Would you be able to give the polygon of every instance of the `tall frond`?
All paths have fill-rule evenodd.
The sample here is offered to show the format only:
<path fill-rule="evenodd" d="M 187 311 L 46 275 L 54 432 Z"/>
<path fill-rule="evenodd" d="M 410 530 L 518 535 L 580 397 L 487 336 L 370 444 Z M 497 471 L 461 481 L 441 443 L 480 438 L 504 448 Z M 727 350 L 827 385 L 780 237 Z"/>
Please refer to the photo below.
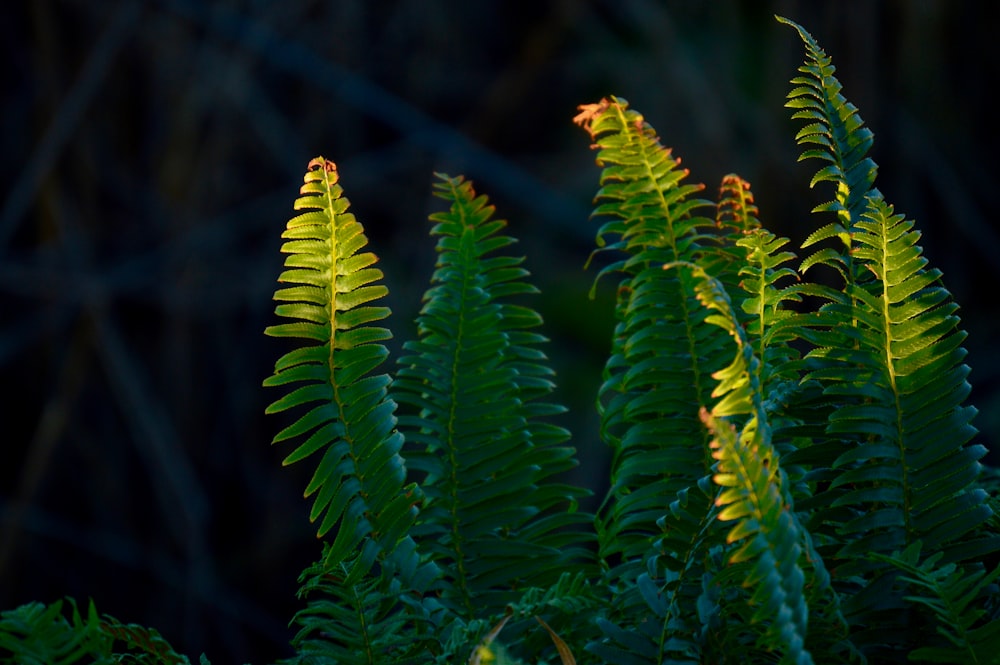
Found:
<path fill-rule="evenodd" d="M 871 276 L 853 289 L 858 304 L 855 310 L 860 348 L 870 350 L 878 372 L 864 386 L 855 381 L 844 384 L 838 394 L 872 398 L 866 410 L 834 413 L 830 432 L 866 433 L 880 443 L 891 442 L 895 453 L 866 461 L 865 469 L 878 469 L 892 459 L 900 474 L 888 479 L 881 471 L 864 478 L 857 470 L 847 471 L 834 484 L 844 485 L 850 473 L 856 491 L 875 479 L 872 489 L 892 486 L 893 481 L 898 482 L 906 546 L 920 539 L 930 551 L 947 550 L 992 515 L 985 492 L 976 485 L 981 469 L 979 461 L 988 451 L 981 445 L 966 446 L 977 432 L 971 423 L 976 410 L 963 404 L 970 393 L 962 343 L 967 334 L 959 328 L 958 308 L 940 280 L 941 272 L 926 265 L 913 225 L 880 198 L 874 198 L 855 231 L 856 257 Z M 970 551 L 964 546 L 954 554 L 959 558 L 981 557 L 984 551 Z"/>
<path fill-rule="evenodd" d="M 432 214 L 432 234 L 438 236 L 438 263 L 417 322 L 418 338 L 405 344 L 392 394 L 406 409 L 400 421 L 413 445 L 406 450 L 411 469 L 423 474 L 426 501 L 415 530 L 446 578 L 441 600 L 467 619 L 497 612 L 519 596 L 524 587 L 555 582 L 567 561 L 587 561 L 585 528 L 591 518 L 576 510 L 576 503 L 586 491 L 558 482 L 557 475 L 575 465 L 574 450 L 564 445 L 570 434 L 547 420 L 564 409 L 547 401 L 553 389 L 552 372 L 539 345 L 547 340 L 536 331 L 542 318 L 533 310 L 512 299 L 537 292 L 526 280 L 523 258 L 495 254 L 515 241 L 500 232 L 507 223 L 493 218 L 493 208 L 466 180 L 440 175 L 434 193 L 449 203 L 449 210 Z"/>
<path fill-rule="evenodd" d="M 796 110 L 792 118 L 809 121 L 797 136 L 798 143 L 809 146 L 802 157 L 827 160 L 812 182 L 833 181 L 837 199 L 815 211 L 834 211 L 837 220 L 810 234 L 803 246 L 836 237 L 839 242 L 806 258 L 800 272 L 819 262 L 838 269 L 845 280 L 840 291 L 821 285 L 804 285 L 801 291 L 825 302 L 816 313 L 798 321 L 800 336 L 813 347 L 804 357 L 805 381 L 822 386 L 822 397 L 815 401 L 826 429 L 815 438 L 812 449 L 796 457 L 816 463 L 815 495 L 799 505 L 811 513 L 814 526 L 837 533 L 820 546 L 836 563 L 837 585 L 846 596 L 845 612 L 856 627 L 858 644 L 871 644 L 873 657 L 885 658 L 894 643 L 905 643 L 909 630 L 903 600 L 892 588 L 893 570 L 867 557 L 870 552 L 890 554 L 921 540 L 930 551 L 942 551 L 946 561 L 970 560 L 997 549 L 997 539 L 981 532 L 992 513 L 985 493 L 977 484 L 984 447 L 970 444 L 975 432 L 971 422 L 976 410 L 964 404 L 969 392 L 957 308 L 935 269 L 928 268 L 912 224 L 896 213 L 874 186 L 876 167 L 868 156 L 874 136 L 863 124 L 855 107 L 844 99 L 829 58 L 805 30 L 788 20 L 778 18 L 796 29 L 806 46 L 806 62 L 786 104 Z"/>
<path fill-rule="evenodd" d="M 771 434 L 756 366 L 758 362 L 728 296 L 720 283 L 695 265 L 691 270 L 697 276 L 696 292 L 702 305 L 713 313 L 705 320 L 727 331 L 736 343 L 736 354 L 731 364 L 713 375 L 719 382 L 713 393 L 721 398 L 710 411 L 703 406 L 699 415 L 712 436 L 711 448 L 717 464 L 713 481 L 724 489 L 714 503 L 722 509 L 717 519 L 736 523 L 727 536 L 727 542 L 741 545 L 728 556 L 729 563 L 753 562 L 745 585 L 755 588 L 750 603 L 756 606 L 752 620 L 766 624 L 769 634 L 780 644 L 790 662 L 812 663 L 812 657 L 805 647 L 809 614 L 805 591 L 805 574 L 800 566 L 803 535 L 789 499 L 787 484 L 780 467 L 779 455 L 771 443 Z M 740 431 L 725 417 L 748 416 Z"/>
<path fill-rule="evenodd" d="M 615 577 L 635 579 L 660 532 L 656 524 L 678 492 L 694 485 L 711 467 L 706 434 L 698 419 L 698 407 L 711 402 L 710 374 L 725 364 L 726 340 L 713 326 L 704 326 L 704 314 L 684 282 L 690 278 L 682 271 L 662 271 L 664 262 L 696 260 L 706 244 L 703 240 L 716 232 L 715 220 L 696 214 L 712 204 L 695 196 L 704 186 L 684 183 L 688 173 L 660 142 L 654 129 L 622 99 L 608 98 L 596 104 L 584 105 L 575 121 L 590 134 L 602 169 L 594 214 L 606 219 L 597 234 L 597 246 L 622 252 L 624 256 L 604 268 L 598 276 L 621 273 L 616 306 L 616 327 L 599 397 L 603 437 L 612 450 L 611 486 L 598 523 L 600 556 Z"/>
<path fill-rule="evenodd" d="M 267 327 L 265 334 L 298 340 L 299 346 L 280 357 L 264 386 L 287 386 L 286 393 L 267 408 L 267 414 L 308 407 L 307 411 L 274 436 L 273 443 L 291 440 L 297 445 L 282 463 L 291 464 L 320 453 L 320 459 L 304 495 L 315 496 L 309 519 L 319 521 L 318 536 L 335 532 L 328 562 L 333 569 L 349 559 L 357 562 L 359 575 L 372 565 L 377 555 L 391 550 L 407 533 L 415 515 L 416 487 L 403 487 L 406 472 L 401 455 L 402 437 L 396 430 L 395 404 L 387 395 L 389 376 L 371 374 L 389 354 L 381 342 L 391 337 L 389 331 L 373 324 L 389 316 L 389 309 L 370 304 L 387 294 L 374 253 L 360 251 L 368 244 L 362 226 L 348 210 L 335 164 L 320 157 L 311 161 L 294 208 L 303 212 L 288 221 L 281 250 L 287 255 L 278 281 L 286 286 L 275 291 L 276 315 L 290 321 Z M 351 558 L 357 551 L 364 552 L 361 558 Z M 377 546 L 363 545 L 368 538 Z"/>
<path fill-rule="evenodd" d="M 971 422 L 976 410 L 964 404 L 969 392 L 957 307 L 940 281 L 940 272 L 926 267 L 913 226 L 880 198 L 872 198 L 865 216 L 855 225 L 855 258 L 865 277 L 821 308 L 819 322 L 802 333 L 816 347 L 807 354 L 808 378 L 822 383 L 831 406 L 827 434 L 841 444 L 830 449 L 830 483 L 815 496 L 815 505 L 829 506 L 822 518 L 837 528 L 840 545 L 836 553 L 839 573 L 848 577 L 874 568 L 863 556 L 871 552 L 891 553 L 920 540 L 932 551 L 943 550 L 949 560 L 975 559 L 997 548 L 996 539 L 976 534 L 992 514 L 985 491 L 976 485 L 986 451 L 981 445 L 969 445 L 975 432 Z M 873 609 L 866 594 L 872 585 L 850 603 L 863 614 Z M 894 605 L 885 610 L 900 616 Z"/>
<path fill-rule="evenodd" d="M 837 221 L 820 228 L 809 236 L 803 244 L 804 248 L 829 238 L 839 238 L 840 251 L 832 249 L 818 250 L 803 261 L 800 272 L 804 273 L 810 266 L 819 263 L 833 267 L 843 274 L 854 276 L 849 250 L 851 246 L 850 236 L 853 226 L 861 217 L 866 207 L 866 199 L 873 188 L 878 166 L 868 156 L 874 140 L 872 131 L 864 125 L 857 108 L 844 97 L 831 60 L 810 33 L 793 21 L 779 16 L 777 20 L 794 28 L 805 45 L 806 61 L 798 70 L 803 75 L 792 79 L 793 89 L 788 94 L 787 108 L 796 109 L 791 118 L 807 122 L 796 135 L 796 142 L 806 148 L 798 160 L 817 159 L 827 163 L 811 179 L 810 188 L 821 182 L 832 182 L 835 187 L 835 199 L 816 207 L 813 212 L 834 211 Z"/>

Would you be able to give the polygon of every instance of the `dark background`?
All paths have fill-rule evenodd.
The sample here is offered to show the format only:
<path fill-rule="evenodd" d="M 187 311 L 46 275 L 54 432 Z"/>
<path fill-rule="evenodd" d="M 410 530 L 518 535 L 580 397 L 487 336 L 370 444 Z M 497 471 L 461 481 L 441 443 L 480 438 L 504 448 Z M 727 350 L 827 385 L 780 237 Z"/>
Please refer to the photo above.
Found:
<path fill-rule="evenodd" d="M 598 174 L 586 135 L 570 123 L 577 105 L 617 93 L 641 110 L 714 198 L 721 176 L 734 170 L 752 182 L 764 224 L 798 244 L 817 223 L 808 209 L 833 194 L 805 189 L 819 162 L 797 164 L 796 128 L 781 104 L 804 54 L 796 33 L 771 18 L 777 12 L 804 24 L 833 58 L 846 94 L 875 133 L 880 190 L 923 229 L 923 248 L 961 305 L 982 443 L 1000 451 L 1000 352 L 997 347 L 1000 229 L 993 207 L 1000 168 L 995 112 L 985 101 L 998 82 L 997 27 L 989 2 L 698 1 L 329 1 L 39 0 L 4 3 L 0 13 L 3 108 L 0 160 L 0 424 L 0 610 L 71 594 L 122 620 L 155 626 L 177 647 L 195 658 L 204 651 L 216 662 L 266 662 L 286 654 L 298 572 L 319 553 L 301 496 L 311 467 L 280 469 L 284 451 L 268 447 L 279 421 L 261 414 L 274 395 L 259 387 L 283 347 L 261 334 L 274 319 L 270 299 L 281 264 L 278 242 L 308 160 L 319 153 L 338 162 L 346 190 L 383 263 L 397 337 L 407 338 L 434 260 L 426 215 L 439 205 L 430 195 L 433 170 L 467 174 L 499 207 L 545 294 L 533 303 L 544 314 L 561 388 L 583 463 L 577 480 L 598 487 L 607 462 L 594 434 L 593 400 L 610 330 L 610 299 L 587 300 L 593 274 L 582 271 L 596 227 L 587 217 Z"/>

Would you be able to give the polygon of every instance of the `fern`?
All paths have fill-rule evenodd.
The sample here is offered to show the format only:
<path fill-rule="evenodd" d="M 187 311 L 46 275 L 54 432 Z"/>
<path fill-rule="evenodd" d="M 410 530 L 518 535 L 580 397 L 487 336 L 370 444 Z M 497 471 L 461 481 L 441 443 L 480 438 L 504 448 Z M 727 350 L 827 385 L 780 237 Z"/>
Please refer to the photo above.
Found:
<path fill-rule="evenodd" d="M 63 614 L 63 601 L 58 601 L 47 606 L 39 602 L 30 603 L 0 614 L 0 663 L 13 663 L 28 665 L 60 665 L 80 662 L 84 659 L 96 663 L 113 663 L 111 637 L 101 630 L 101 622 L 93 603 L 90 603 L 85 618 L 79 611 L 74 601 L 70 599 L 69 620 Z"/>
<path fill-rule="evenodd" d="M 973 571 L 964 570 L 954 563 L 942 564 L 943 552 L 938 552 L 920 562 L 921 543 L 917 542 L 893 556 L 873 554 L 874 558 L 891 564 L 902 572 L 901 580 L 909 594 L 905 599 L 929 610 L 938 621 L 936 632 L 943 638 L 938 645 L 922 646 L 911 651 L 909 659 L 928 662 L 983 664 L 995 662 L 1000 651 L 1000 616 L 988 617 L 984 605 L 987 598 L 997 592 L 995 581 L 1000 575 L 1000 565 L 989 572 L 981 568 Z"/>
<path fill-rule="evenodd" d="M 420 564 L 413 541 L 405 541 L 392 554 L 379 575 L 369 575 L 355 582 L 352 572 L 355 563 L 349 560 L 330 568 L 327 555 L 302 573 L 299 597 L 309 601 L 307 606 L 296 614 L 294 620 L 300 627 L 292 642 L 297 652 L 296 662 L 368 663 L 372 664 L 414 662 L 423 658 L 433 649 L 433 606 L 423 602 L 423 595 L 440 574 L 432 564 Z"/>
<path fill-rule="evenodd" d="M 547 420 L 565 410 L 546 401 L 553 388 L 551 370 L 538 346 L 547 340 L 535 331 L 542 321 L 537 313 L 512 299 L 537 292 L 526 280 L 523 258 L 495 254 L 515 241 L 500 233 L 506 223 L 495 219 L 486 197 L 476 195 L 470 182 L 441 175 L 434 192 L 450 204 L 448 210 L 432 214 L 433 234 L 438 236 L 438 263 L 417 322 L 418 339 L 406 343 L 392 395 L 408 409 L 400 421 L 411 443 L 406 452 L 411 469 L 421 472 L 427 498 L 414 531 L 444 575 L 441 600 L 465 619 L 498 614 L 527 587 L 556 583 L 564 566 L 589 559 L 585 527 L 590 517 L 574 510 L 585 491 L 553 481 L 555 476 L 575 465 L 573 449 L 563 445 L 570 434 Z"/>
<path fill-rule="evenodd" d="M 835 199 L 815 208 L 814 212 L 835 211 L 837 221 L 822 227 L 810 235 L 803 244 L 804 248 L 829 238 L 838 238 L 841 252 L 831 248 L 817 251 L 805 260 L 800 267 L 801 274 L 814 264 L 825 264 L 853 277 L 850 234 L 854 223 L 859 220 L 867 206 L 866 201 L 876 179 L 877 165 L 867 156 L 874 141 L 873 133 L 863 123 L 856 107 L 843 97 L 841 85 L 834 75 L 836 69 L 831 63 L 831 59 L 805 29 L 786 18 L 778 16 L 777 20 L 794 28 L 799 34 L 806 48 L 806 62 L 798 69 L 802 76 L 791 79 L 795 88 L 789 93 L 786 107 L 796 109 L 791 118 L 807 122 L 796 135 L 796 142 L 807 147 L 799 160 L 816 159 L 829 163 L 813 175 L 810 186 L 829 181 L 836 186 Z"/>
<path fill-rule="evenodd" d="M 0 614 L 0 664 L 35 665 L 70 665 L 76 663 L 107 665 L 114 663 L 128 663 L 158 665 L 190 665 L 189 658 L 176 652 L 157 630 L 134 624 L 123 624 L 112 616 L 98 614 L 94 602 L 90 600 L 85 617 L 70 597 L 66 613 L 61 600 L 47 606 L 37 601 Z M 199 661 L 203 665 L 210 665 L 204 654 Z"/>
<path fill-rule="evenodd" d="M 933 548 L 959 540 L 990 516 L 984 493 L 974 490 L 980 459 L 986 452 L 981 446 L 964 447 L 976 432 L 970 424 L 975 409 L 961 406 L 969 391 L 960 343 L 966 335 L 957 328 L 956 307 L 940 282 L 940 271 L 928 270 L 917 241 L 920 235 L 873 190 L 875 166 L 865 155 L 872 142 L 871 132 L 864 128 L 856 109 L 844 100 L 825 54 L 805 31 L 792 24 L 801 34 L 813 65 L 801 68 L 808 75 L 795 79 L 813 93 L 793 91 L 791 106 L 808 108 L 792 116 L 818 120 L 797 135 L 800 142 L 822 145 L 803 154 L 832 161 L 812 182 L 831 180 L 838 186 L 838 217 L 845 248 L 829 256 L 856 265 L 841 293 L 817 287 L 809 291 L 830 301 L 821 307 L 815 325 L 802 330 L 815 347 L 809 354 L 808 377 L 825 384 L 827 394 L 841 402 L 832 413 L 828 432 L 848 444 L 830 466 L 841 471 L 830 487 L 838 493 L 833 506 L 857 506 L 858 515 L 842 525 L 851 541 L 846 552 L 890 551 L 930 537 Z M 939 464 L 947 459 L 947 471 Z"/>
<path fill-rule="evenodd" d="M 703 325 L 703 313 L 684 285 L 685 275 L 660 269 L 666 261 L 695 260 L 704 247 L 700 240 L 715 229 L 714 220 L 695 214 L 711 203 L 694 197 L 704 186 L 683 183 L 688 173 L 660 142 L 654 129 L 622 99 L 610 98 L 582 107 L 575 121 L 591 135 L 602 170 L 594 215 L 611 218 L 598 230 L 597 246 L 625 254 L 602 270 L 597 278 L 617 271 L 622 274 L 616 308 L 617 323 L 600 393 L 601 428 L 612 451 L 611 485 L 598 524 L 600 556 L 612 579 L 633 580 L 641 571 L 659 530 L 656 525 L 673 496 L 696 483 L 710 468 L 706 437 L 697 416 L 699 406 L 710 401 L 710 373 L 721 367 L 720 345 L 725 343 L 712 327 Z"/>
<path fill-rule="evenodd" d="M 273 437 L 274 443 L 297 439 L 297 446 L 283 461 L 287 465 L 322 452 L 322 456 L 304 494 L 315 497 L 309 519 L 320 521 L 318 535 L 337 532 L 328 553 L 328 565 L 335 570 L 362 545 L 363 556 L 354 560 L 360 576 L 372 565 L 378 553 L 390 551 L 407 532 L 415 516 L 416 490 L 413 484 L 404 488 L 405 469 L 401 455 L 402 437 L 395 429 L 395 403 L 387 397 L 388 375 L 369 375 L 389 354 L 381 342 L 391 337 L 389 331 L 371 324 L 388 317 L 389 309 L 368 304 L 386 295 L 387 288 L 376 283 L 383 276 L 373 265 L 377 260 L 374 254 L 360 251 L 368 243 L 361 226 L 348 211 L 334 163 L 318 157 L 311 162 L 294 209 L 306 211 L 288 221 L 282 251 L 288 255 L 279 282 L 292 285 L 275 292 L 276 314 L 293 321 L 268 327 L 265 334 L 302 340 L 306 343 L 282 356 L 275 364 L 275 373 L 264 382 L 264 386 L 298 385 L 268 407 L 267 414 L 308 405 L 308 411 Z"/>
<path fill-rule="evenodd" d="M 778 455 L 771 442 L 771 430 L 763 404 L 762 392 L 756 367 L 759 363 L 722 285 L 695 265 L 692 270 L 697 278 L 696 293 L 704 307 L 714 313 L 705 320 L 727 331 L 736 342 L 737 352 L 731 364 L 713 375 L 719 382 L 712 394 L 721 397 L 711 412 L 702 407 L 700 416 L 712 435 L 713 456 L 718 462 L 713 481 L 724 489 L 714 503 L 722 509 L 717 519 L 737 522 L 727 535 L 727 543 L 741 543 L 740 548 L 729 555 L 730 565 L 752 560 L 751 572 L 745 583 L 757 588 L 749 601 L 757 607 L 752 620 L 768 623 L 774 641 L 782 644 L 790 662 L 813 663 L 812 658 L 805 646 L 809 613 L 804 591 L 805 574 L 798 564 L 802 555 L 800 527 L 788 499 L 787 481 L 783 476 Z M 740 432 L 723 417 L 749 415 Z"/>
<path fill-rule="evenodd" d="M 838 220 L 809 236 L 803 246 L 836 235 L 838 247 L 821 250 L 802 263 L 802 273 L 817 262 L 839 269 L 845 280 L 842 290 L 810 285 L 802 290 L 826 301 L 798 332 L 814 346 L 806 355 L 805 378 L 822 384 L 828 422 L 819 462 L 828 469 L 809 508 L 825 507 L 812 522 L 831 524 L 839 536 L 824 549 L 836 558 L 840 589 L 848 593 L 846 608 L 860 644 L 872 643 L 872 653 L 889 657 L 884 645 L 906 641 L 904 599 L 891 592 L 892 576 L 864 555 L 871 552 L 887 554 L 921 540 L 953 561 L 981 556 L 996 546 L 991 540 L 972 537 L 992 513 L 977 480 L 985 448 L 969 444 L 976 430 L 970 425 L 975 409 L 963 405 L 969 391 L 956 309 L 936 270 L 928 269 L 910 222 L 895 213 L 873 186 L 877 167 L 866 155 L 874 140 L 854 107 L 843 98 L 828 58 L 809 33 L 790 21 L 778 19 L 795 27 L 806 46 L 807 61 L 789 96 L 794 118 L 810 121 L 796 136 L 799 143 L 810 147 L 802 156 L 829 161 L 810 184 L 829 181 L 836 185 L 836 200 L 816 212 L 835 211 Z"/>
<path fill-rule="evenodd" d="M 805 125 L 796 136 L 806 158 L 825 162 L 810 184 L 833 183 L 834 198 L 814 211 L 832 215 L 801 246 L 810 253 L 793 271 L 788 242 L 763 228 L 749 183 L 732 174 L 723 179 L 717 204 L 709 203 L 650 125 L 620 97 L 582 106 L 576 120 L 592 139 L 601 172 L 594 213 L 600 219 L 596 252 L 616 254 L 596 278 L 616 277 L 615 332 L 598 397 L 602 436 L 611 449 L 610 488 L 596 517 L 578 509 L 587 492 L 560 479 L 577 461 L 555 403 L 540 315 L 525 303 L 536 290 L 487 198 L 461 177 L 439 176 L 433 190 L 448 206 L 431 216 L 438 260 L 411 340 L 405 343 L 393 378 L 377 370 L 387 358 L 383 277 L 342 192 L 333 162 L 313 159 L 285 231 L 276 324 L 265 331 L 297 345 L 280 357 L 265 385 L 284 388 L 267 413 L 298 412 L 273 440 L 293 443 L 284 464 L 319 458 L 306 489 L 323 554 L 302 576 L 294 662 L 369 663 L 644 663 L 995 662 L 1000 646 L 999 568 L 993 562 L 1000 547 L 996 476 L 980 473 L 984 448 L 976 444 L 957 305 L 921 251 L 915 224 L 896 212 L 875 187 L 872 133 L 842 93 L 831 60 L 804 28 L 779 17 L 797 31 L 807 51 L 787 104 Z M 66 617 L 61 604 L 30 604 L 0 615 L 0 662 L 186 662 L 156 631 L 75 609 Z M 836 271 L 837 285 L 805 282 L 815 265 Z"/>

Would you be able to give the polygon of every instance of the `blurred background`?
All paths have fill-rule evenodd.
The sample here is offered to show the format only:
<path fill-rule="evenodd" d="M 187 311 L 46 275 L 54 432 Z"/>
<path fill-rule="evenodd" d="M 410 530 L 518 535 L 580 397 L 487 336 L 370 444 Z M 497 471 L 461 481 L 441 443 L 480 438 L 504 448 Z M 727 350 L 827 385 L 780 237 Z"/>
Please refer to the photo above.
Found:
<path fill-rule="evenodd" d="M 434 171 L 465 174 L 496 203 L 544 294 L 533 302 L 545 318 L 550 347 L 582 463 L 576 480 L 600 490 L 607 460 L 595 435 L 592 405 L 611 328 L 610 293 L 587 298 L 594 272 L 583 271 L 597 225 L 587 217 L 598 174 L 586 135 L 570 122 L 577 106 L 616 93 L 641 110 L 713 198 L 723 175 L 735 171 L 752 182 L 764 224 L 798 244 L 818 223 L 808 211 L 832 193 L 806 190 L 818 162 L 796 163 L 795 124 L 781 105 L 804 52 L 794 31 L 773 21 L 776 12 L 804 24 L 833 58 L 844 90 L 874 132 L 881 192 L 924 231 L 922 246 L 961 305 L 981 442 L 1000 452 L 1000 223 L 991 207 L 999 177 L 996 115 L 985 99 L 998 82 L 997 21 L 988 1 L 584 0 L 449 2 L 442 0 L 152 0 L 14 0 L 0 9 L 3 108 L 0 161 L 0 609 L 73 595 L 126 622 L 148 624 L 193 658 L 205 651 L 214 662 L 269 662 L 288 654 L 298 572 L 319 554 L 302 495 L 311 467 L 280 469 L 285 451 L 268 445 L 281 423 L 262 414 L 274 395 L 260 387 L 283 347 L 261 333 L 274 319 L 271 298 L 280 267 L 279 240 L 309 158 L 321 154 L 336 161 L 354 212 L 366 226 L 390 288 L 396 344 L 408 336 L 434 261 L 426 216 L 440 206 L 430 194 Z"/>

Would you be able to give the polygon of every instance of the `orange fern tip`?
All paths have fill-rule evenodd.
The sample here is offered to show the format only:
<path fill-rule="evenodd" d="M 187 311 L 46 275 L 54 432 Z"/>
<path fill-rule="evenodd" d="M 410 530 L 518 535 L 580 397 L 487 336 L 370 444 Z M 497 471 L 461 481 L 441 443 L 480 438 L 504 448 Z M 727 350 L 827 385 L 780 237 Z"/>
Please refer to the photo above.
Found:
<path fill-rule="evenodd" d="M 321 156 L 319 156 L 312 159 L 308 164 L 308 170 L 315 170 L 320 168 L 328 173 L 337 173 L 337 168 L 335 162 L 328 160 Z"/>
<path fill-rule="evenodd" d="M 606 97 L 596 103 L 588 104 L 582 104 L 577 107 L 580 112 L 573 118 L 573 122 L 588 132 L 592 141 L 596 139 L 596 135 L 592 125 L 594 120 L 604 113 L 613 103 L 610 98 Z"/>

